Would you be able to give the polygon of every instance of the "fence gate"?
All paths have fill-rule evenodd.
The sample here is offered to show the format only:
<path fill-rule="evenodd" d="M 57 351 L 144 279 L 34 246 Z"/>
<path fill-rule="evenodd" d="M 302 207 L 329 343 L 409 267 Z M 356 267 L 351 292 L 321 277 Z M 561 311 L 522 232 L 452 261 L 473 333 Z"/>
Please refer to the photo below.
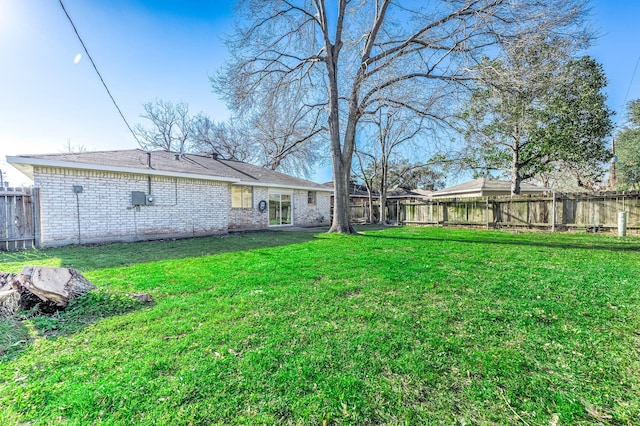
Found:
<path fill-rule="evenodd" d="M 39 245 L 39 210 L 38 189 L 34 188 L 0 188 L 0 250 L 6 251 L 19 249 L 30 248 Z"/>

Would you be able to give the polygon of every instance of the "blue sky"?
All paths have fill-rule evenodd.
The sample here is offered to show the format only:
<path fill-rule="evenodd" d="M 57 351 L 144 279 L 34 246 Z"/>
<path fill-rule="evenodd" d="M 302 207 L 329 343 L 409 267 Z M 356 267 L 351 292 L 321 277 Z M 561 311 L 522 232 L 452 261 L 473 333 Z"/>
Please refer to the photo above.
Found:
<path fill-rule="evenodd" d="M 4 161 L 6 155 L 63 152 L 68 144 L 94 150 L 129 149 L 138 147 L 107 95 L 64 14 L 57 0 L 0 0 L 0 155 L 0 167 L 12 185 L 28 183 L 27 179 Z M 189 104 L 191 113 L 203 111 L 217 121 L 229 117 L 225 106 L 211 90 L 208 78 L 222 65 L 227 53 L 221 37 L 232 29 L 233 2 L 218 1 L 158 0 L 63 0 L 65 6 L 122 111 L 131 125 L 141 122 L 142 104 L 156 98 Z M 587 52 L 603 65 L 610 83 L 607 89 L 610 107 L 619 113 L 614 120 L 624 122 L 624 102 L 640 97 L 640 68 L 631 82 L 634 71 L 640 57 L 640 1 L 593 0 L 591 24 L 601 35 Z M 313 180 L 324 181 L 331 179 L 327 167 L 319 170 Z M 79 53 L 83 55 L 78 64 L 73 61 Z"/>

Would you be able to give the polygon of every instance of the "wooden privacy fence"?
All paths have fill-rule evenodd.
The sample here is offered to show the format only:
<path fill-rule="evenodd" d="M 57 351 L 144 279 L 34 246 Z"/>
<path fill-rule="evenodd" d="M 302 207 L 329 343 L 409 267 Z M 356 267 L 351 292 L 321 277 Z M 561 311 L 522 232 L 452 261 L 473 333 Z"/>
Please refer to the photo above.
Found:
<path fill-rule="evenodd" d="M 0 188 L 0 249 L 5 251 L 18 249 L 29 248 L 39 245 L 39 210 L 38 189 L 32 188 Z"/>
<path fill-rule="evenodd" d="M 350 203 L 350 219 L 352 223 L 370 223 L 370 212 L 373 213 L 373 223 L 378 223 L 380 216 L 380 208 L 378 200 L 374 200 L 372 205 L 368 199 L 362 199 L 352 200 Z M 395 199 L 388 199 L 386 205 L 386 216 L 389 221 L 394 223 L 397 222 L 397 216 L 399 208 L 401 202 Z"/>
<path fill-rule="evenodd" d="M 590 194 L 555 194 L 546 196 L 496 197 L 465 199 L 446 199 L 421 202 L 403 202 L 400 206 L 399 222 L 404 224 L 483 227 L 488 228 L 514 228 L 521 227 L 563 231 L 580 229 L 596 231 L 606 231 L 618 228 L 618 212 L 627 212 L 627 230 L 636 233 L 640 232 L 640 191 L 632 192 L 614 192 Z"/>

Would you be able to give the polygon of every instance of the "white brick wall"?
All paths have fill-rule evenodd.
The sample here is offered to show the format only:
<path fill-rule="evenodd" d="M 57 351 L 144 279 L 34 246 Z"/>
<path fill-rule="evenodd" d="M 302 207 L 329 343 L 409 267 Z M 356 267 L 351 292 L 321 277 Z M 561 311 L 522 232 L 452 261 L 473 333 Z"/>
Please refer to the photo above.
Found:
<path fill-rule="evenodd" d="M 293 195 L 294 214 L 293 221 L 293 226 L 300 226 L 325 225 L 330 223 L 330 193 L 322 192 L 316 192 L 316 204 L 308 204 L 308 191 L 304 190 L 294 190 Z M 258 209 L 258 203 L 262 200 L 269 201 L 269 189 L 261 187 L 253 187 L 253 207 L 249 209 L 241 209 L 231 208 L 229 216 L 229 229 L 261 229 L 269 226 L 269 221 L 268 210 L 261 214 Z M 289 194 L 292 190 L 285 189 L 281 191 Z M 279 193 L 279 190 L 275 189 L 273 190 Z"/>
<path fill-rule="evenodd" d="M 156 205 L 133 207 L 131 203 L 131 191 L 148 192 L 148 176 L 120 173 L 49 168 L 36 168 L 34 172 L 34 185 L 40 189 L 41 221 L 41 245 L 48 246 L 75 243 L 85 243 L 208 235 L 227 232 L 230 198 L 228 183 L 155 176 L 151 178 L 151 192 L 156 198 Z M 82 185 L 83 192 L 76 195 L 72 189 L 74 185 Z"/>
<path fill-rule="evenodd" d="M 253 204 L 252 208 L 230 208 L 229 215 L 229 229 L 260 229 L 268 227 L 268 211 L 261 213 L 258 209 L 258 203 L 262 200 L 268 201 L 268 189 L 263 187 L 253 187 Z"/>
<path fill-rule="evenodd" d="M 294 201 L 294 225 L 300 226 L 317 225 L 322 225 L 330 223 L 330 193 L 322 192 L 316 192 L 316 204 L 308 204 L 308 191 L 296 190 L 293 195 Z"/>
<path fill-rule="evenodd" d="M 41 224 L 41 245 L 49 246 L 79 243 L 83 244 L 114 241 L 129 241 L 160 238 L 174 238 L 209 235 L 225 233 L 230 229 L 258 229 L 268 227 L 268 211 L 259 212 L 258 207 L 259 200 L 268 200 L 268 188 L 254 187 L 253 207 L 248 209 L 232 209 L 229 183 L 189 179 L 151 176 L 151 193 L 156 197 L 156 205 L 132 207 L 131 191 L 148 192 L 148 176 L 135 174 L 42 167 L 34 167 L 34 186 L 40 188 Z M 330 219 L 330 193 L 316 192 L 316 204 L 308 204 L 307 191 L 296 190 L 293 197 L 294 209 L 294 225 L 299 226 L 327 224 Z M 82 192 L 76 195 L 73 191 L 73 185 L 83 186 Z"/>

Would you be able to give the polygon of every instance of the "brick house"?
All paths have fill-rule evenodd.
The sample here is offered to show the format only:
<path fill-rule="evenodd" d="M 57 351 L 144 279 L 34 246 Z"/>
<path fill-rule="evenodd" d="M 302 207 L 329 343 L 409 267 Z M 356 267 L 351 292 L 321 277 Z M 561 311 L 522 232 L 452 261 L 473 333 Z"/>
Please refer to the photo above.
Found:
<path fill-rule="evenodd" d="M 39 193 L 40 215 L 40 245 L 45 246 L 200 236 L 222 234 L 235 229 L 262 229 L 292 226 L 315 226 L 329 224 L 331 189 L 312 182 L 246 163 L 209 157 L 163 151 L 146 151 L 136 149 L 128 150 L 38 155 L 8 156 L 7 161 L 32 179 Z"/>

